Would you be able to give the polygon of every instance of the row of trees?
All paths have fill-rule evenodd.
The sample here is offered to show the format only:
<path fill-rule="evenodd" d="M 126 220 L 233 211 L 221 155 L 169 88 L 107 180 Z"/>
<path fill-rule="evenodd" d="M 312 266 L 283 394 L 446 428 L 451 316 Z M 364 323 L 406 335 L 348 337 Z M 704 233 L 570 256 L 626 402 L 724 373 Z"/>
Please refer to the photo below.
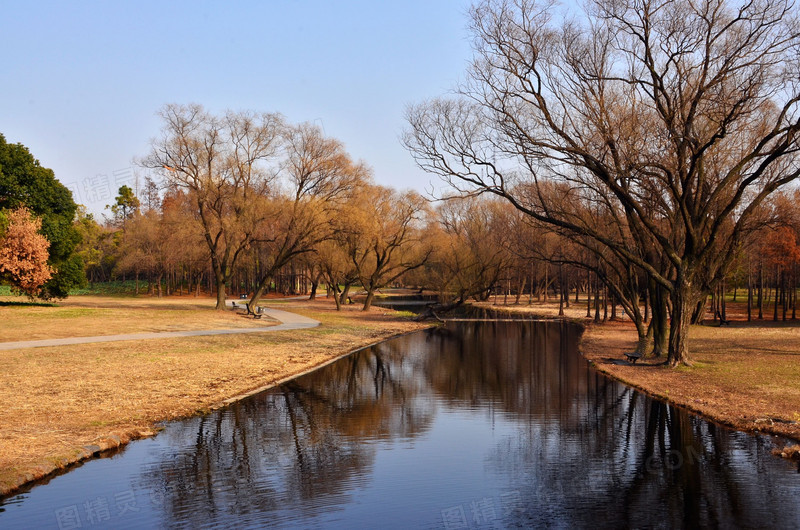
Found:
<path fill-rule="evenodd" d="M 336 206 L 330 202 L 303 215 L 313 215 L 314 237 L 301 238 L 289 222 L 274 222 L 264 240 L 243 251 L 232 271 L 227 291 L 252 293 L 259 288 L 266 270 L 276 288 L 286 293 L 309 292 L 314 296 L 318 285 L 323 284 L 339 305 L 348 299 L 353 285 L 364 289 L 368 308 L 377 288 L 397 282 L 438 292 L 444 307 L 458 305 L 470 299 L 486 299 L 493 291 L 518 304 L 524 294 L 528 302 L 555 297 L 568 308 L 571 295 L 586 294 L 587 316 L 606 317 L 616 318 L 618 305 L 639 325 L 643 345 L 651 342 L 660 353 L 666 351 L 666 312 L 658 312 L 660 292 L 641 271 L 627 267 L 611 253 L 589 253 L 583 242 L 564 236 L 547 224 L 533 221 L 506 202 L 484 196 L 440 203 L 434 208 L 412 193 L 401 194 L 365 181 L 348 193 L 347 199 Z M 174 187 L 141 201 L 123 186 L 112 210 L 118 213 L 111 225 L 104 228 L 85 218 L 82 224 L 101 237 L 87 237 L 80 250 L 96 254 L 87 273 L 96 279 L 110 279 L 111 275 L 146 278 L 160 296 L 164 278 L 169 292 L 196 292 L 214 276 L 204 237 L 188 194 Z M 784 309 L 795 308 L 792 297 L 800 214 L 797 200 L 778 195 L 764 216 L 777 222 L 750 234 L 719 286 L 735 290 L 747 287 L 750 310 L 779 299 Z M 280 214 L 299 220 L 298 204 Z M 695 320 L 703 319 L 705 303 L 701 303 L 694 313 Z M 781 280 L 771 273 L 778 267 L 782 271 Z M 280 204 L 272 205 L 277 220 Z M 722 304 L 720 318 L 727 316 Z M 304 246 L 291 246 L 302 239 Z M 151 181 L 144 188 L 153 190 Z"/>
<path fill-rule="evenodd" d="M 593 292 L 594 298 L 617 302 L 635 322 L 641 347 L 667 354 L 670 365 L 690 362 L 687 341 L 690 321 L 699 318 L 708 296 L 725 290 L 723 281 L 746 261 L 751 295 L 755 259 L 762 310 L 765 276 L 774 275 L 775 297 L 785 310 L 795 306 L 796 234 L 780 209 L 780 193 L 800 176 L 798 136 L 800 125 L 800 27 L 794 5 L 789 0 L 665 0 L 656 3 L 609 0 L 595 0 L 573 18 L 557 17 L 552 4 L 525 0 L 484 0 L 471 8 L 475 59 L 456 95 L 410 107 L 404 143 L 421 167 L 444 178 L 460 201 L 431 210 L 418 195 L 374 186 L 364 165 L 351 160 L 340 143 L 310 125 L 288 125 L 280 115 L 242 112 L 213 115 L 198 105 L 168 105 L 161 112 L 164 128 L 140 164 L 161 176 L 167 187 L 163 198 L 145 189 L 142 212 L 121 194 L 115 211 L 125 220 L 114 240 L 122 252 L 118 265 L 129 270 L 192 271 L 207 262 L 220 310 L 224 307 L 226 288 L 237 275 L 250 278 L 254 304 L 280 271 L 291 264 L 307 271 L 312 283 L 325 282 L 341 303 L 355 284 L 367 290 L 367 308 L 377 288 L 404 277 L 449 294 L 453 303 L 484 295 L 499 283 L 520 293 L 536 284 L 558 284 L 561 303 L 569 303 L 570 284 Z M 42 218 L 42 232 L 52 231 L 50 211 L 25 201 L 23 195 L 3 192 L 1 208 L 25 205 Z M 59 263 L 47 285 L 55 286 L 70 264 Z M 64 255 L 50 237 L 50 261 Z M 83 248 L 85 259 L 95 259 L 96 246 Z M 724 319 L 723 295 L 714 306 Z M 769 238 L 756 236 L 783 223 Z M 84 221 L 84 232 L 98 230 Z"/>
<path fill-rule="evenodd" d="M 160 290 L 162 276 L 177 278 L 199 290 L 203 277 L 210 279 L 217 297 L 217 309 L 224 309 L 226 296 L 232 283 L 238 292 L 244 277 L 252 308 L 285 268 L 302 269 L 314 286 L 321 282 L 337 295 L 337 303 L 347 300 L 351 286 L 360 285 L 366 292 L 365 309 L 371 305 L 375 291 L 425 263 L 431 251 L 420 238 L 428 204 L 416 191 L 399 192 L 373 183 L 370 170 L 362 163 L 353 161 L 339 141 L 326 137 L 318 127 L 309 124 L 289 125 L 279 115 L 242 112 L 213 115 L 197 105 L 170 105 L 161 110 L 164 126 L 161 137 L 153 141 L 151 152 L 139 162 L 161 176 L 161 188 L 148 178 L 139 197 L 123 186 L 112 208 L 113 226 L 101 227 L 85 214 L 78 222 L 86 242 L 80 249 L 89 264 L 88 276 L 107 279 L 110 275 L 147 276 Z"/>

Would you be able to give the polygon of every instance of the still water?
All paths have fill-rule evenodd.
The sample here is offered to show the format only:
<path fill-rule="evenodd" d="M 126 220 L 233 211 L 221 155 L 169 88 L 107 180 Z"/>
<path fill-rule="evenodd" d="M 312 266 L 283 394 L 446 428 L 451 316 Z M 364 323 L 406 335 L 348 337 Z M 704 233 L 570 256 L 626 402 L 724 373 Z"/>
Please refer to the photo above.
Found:
<path fill-rule="evenodd" d="M 466 322 L 401 337 L 356 353 L 318 371 L 207 416 L 171 423 L 156 438 L 135 442 L 115 456 L 93 461 L 1 503 L 0 528 L 282 527 L 339 528 L 672 527 L 796 527 L 800 525 L 800 477 L 797 467 L 769 454 L 779 440 L 727 430 L 642 395 L 593 371 L 577 352 L 578 329 L 562 322 Z"/>

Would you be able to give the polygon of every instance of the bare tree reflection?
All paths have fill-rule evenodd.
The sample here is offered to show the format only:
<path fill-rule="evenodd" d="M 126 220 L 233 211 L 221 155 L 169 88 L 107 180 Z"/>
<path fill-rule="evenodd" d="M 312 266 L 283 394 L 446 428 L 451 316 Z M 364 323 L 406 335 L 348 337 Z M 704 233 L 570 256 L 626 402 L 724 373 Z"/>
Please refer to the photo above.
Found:
<path fill-rule="evenodd" d="M 234 516 L 239 520 L 272 511 L 278 521 L 284 513 L 300 510 L 307 517 L 345 503 L 351 489 L 368 481 L 376 448 L 370 441 L 415 437 L 429 428 L 434 412 L 432 403 L 419 396 L 419 388 L 414 378 L 402 379 L 396 376 L 406 371 L 403 353 L 393 347 L 381 345 L 354 354 L 339 362 L 214 414 L 172 425 L 164 435 L 181 450 L 141 473 L 141 484 L 152 491 L 163 508 L 165 520 L 205 524 L 210 520 Z M 309 499 L 328 499 L 320 504 L 307 503 Z"/>
<path fill-rule="evenodd" d="M 503 437 L 487 454 L 483 465 L 513 492 L 518 492 L 523 503 L 502 522 L 509 526 L 605 526 L 615 527 L 774 526 L 800 520 L 797 502 L 786 502 L 800 493 L 800 486 L 778 471 L 787 465 L 769 454 L 771 441 L 730 431 L 648 398 L 593 371 L 577 352 L 578 330 L 566 323 L 467 322 L 406 336 L 357 353 L 327 367 L 217 413 L 172 425 L 164 435 L 174 449 L 141 473 L 140 481 L 160 498 L 166 526 L 175 522 L 194 526 L 233 520 L 242 526 L 303 520 L 341 508 L 351 501 L 352 492 L 370 482 L 377 453 L 385 443 L 414 439 L 433 428 L 438 409 L 490 411 L 493 417 L 512 425 L 513 435 Z"/>

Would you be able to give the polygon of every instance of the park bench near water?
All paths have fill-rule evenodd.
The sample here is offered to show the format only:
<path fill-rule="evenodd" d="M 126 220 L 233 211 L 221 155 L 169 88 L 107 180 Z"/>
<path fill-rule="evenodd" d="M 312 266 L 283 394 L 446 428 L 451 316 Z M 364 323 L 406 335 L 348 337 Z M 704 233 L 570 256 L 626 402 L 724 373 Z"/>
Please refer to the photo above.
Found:
<path fill-rule="evenodd" d="M 639 360 L 642 356 L 642 354 L 637 352 L 628 352 L 624 353 L 624 355 L 631 364 L 635 364 L 637 360 Z"/>

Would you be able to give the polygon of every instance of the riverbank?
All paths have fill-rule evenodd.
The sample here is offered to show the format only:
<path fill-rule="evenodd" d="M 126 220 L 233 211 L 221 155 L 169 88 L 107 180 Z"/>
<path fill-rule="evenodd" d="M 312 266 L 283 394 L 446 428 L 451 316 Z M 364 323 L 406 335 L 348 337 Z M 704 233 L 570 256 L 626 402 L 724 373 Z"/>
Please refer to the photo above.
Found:
<path fill-rule="evenodd" d="M 689 344 L 693 366 L 673 369 L 663 365 L 663 359 L 644 359 L 632 365 L 624 360 L 624 352 L 635 350 L 637 335 L 632 322 L 624 320 L 596 324 L 586 316 L 586 307 L 573 304 L 565 316 L 587 326 L 581 342 L 581 352 L 597 370 L 657 398 L 687 409 L 723 425 L 744 431 L 774 434 L 800 440 L 800 321 L 775 322 L 768 320 L 746 322 L 743 311 L 729 311 L 730 325 L 721 327 L 711 322 L 691 328 Z M 520 312 L 548 317 L 558 316 L 557 303 L 512 306 L 479 304 L 499 311 Z"/>
<path fill-rule="evenodd" d="M 321 321 L 318 328 L 229 335 L 170 338 L 10 350 L 1 352 L 4 368 L 0 376 L 0 399 L 5 404 L 0 413 L 0 494 L 8 494 L 28 482 L 41 478 L 96 454 L 156 432 L 160 422 L 200 413 L 310 370 L 361 347 L 396 335 L 428 327 L 393 311 L 376 307 L 365 313 L 357 306 L 347 306 L 337 313 L 332 301 L 267 301 L 263 304 Z M 251 328 L 271 325 L 266 319 L 257 320 L 232 312 L 220 313 L 213 310 L 214 300 L 172 297 L 165 299 L 78 296 L 67 299 L 55 307 L 8 305 L 0 307 L 0 318 L 4 323 L 3 341 L 115 334 L 142 331 L 168 331 L 210 328 Z"/>

